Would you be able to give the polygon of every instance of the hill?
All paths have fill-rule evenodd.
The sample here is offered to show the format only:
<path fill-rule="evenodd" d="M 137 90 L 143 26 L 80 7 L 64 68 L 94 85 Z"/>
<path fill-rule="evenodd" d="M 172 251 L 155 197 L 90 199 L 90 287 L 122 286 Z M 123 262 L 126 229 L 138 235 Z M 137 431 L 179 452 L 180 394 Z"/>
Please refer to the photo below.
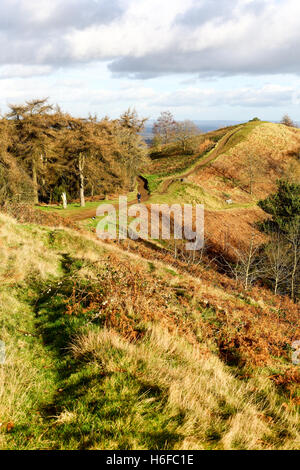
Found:
<path fill-rule="evenodd" d="M 240 122 L 229 120 L 192 120 L 201 131 L 202 133 L 206 133 L 220 129 L 226 127 L 237 125 Z M 150 144 L 153 138 L 153 132 L 152 134 L 153 125 L 155 121 L 153 120 L 148 120 L 142 133 L 142 135 L 146 141 Z"/>
<path fill-rule="evenodd" d="M 292 449 L 299 448 L 297 385 L 300 381 L 298 368 L 290 364 L 290 344 L 299 333 L 297 321 L 298 308 L 288 300 L 273 296 L 267 291 L 256 289 L 246 292 L 229 279 L 213 270 L 184 263 L 142 244 L 113 246 L 96 241 L 92 234 L 64 228 L 20 223 L 6 215 L 0 215 L 1 244 L 1 318 L 2 340 L 6 342 L 7 361 L 0 369 L 0 412 L 1 416 L 0 445 L 2 449 Z"/>
<path fill-rule="evenodd" d="M 197 153 L 190 155 L 175 155 L 167 148 L 156 154 L 146 172 L 150 193 L 143 177 L 137 181 L 145 203 L 205 203 L 206 248 L 193 259 L 173 241 L 131 240 L 104 242 L 97 240 L 94 231 L 99 219 L 91 220 L 99 201 L 89 202 L 85 209 L 74 203 L 66 210 L 53 206 L 34 208 L 20 204 L 8 205 L 0 209 L 0 309 L 1 339 L 6 345 L 6 361 L 0 367 L 0 449 L 298 449 L 300 442 L 299 416 L 300 396 L 299 367 L 292 364 L 292 344 L 300 338 L 299 305 L 287 297 L 273 294 L 265 285 L 252 283 L 246 286 L 220 266 L 219 258 L 228 263 L 247 251 L 253 235 L 258 246 L 266 242 L 269 237 L 259 231 L 256 224 L 267 216 L 257 205 L 258 199 L 272 192 L 277 179 L 284 175 L 297 179 L 299 167 L 300 131 L 269 123 L 253 122 L 218 130 L 199 137 Z M 259 157 L 259 178 L 253 178 L 251 192 L 245 168 L 250 156 Z M 101 201 L 117 204 L 115 199 Z M 226 198 L 232 198 L 232 204 L 226 204 Z M 129 193 L 131 203 L 135 193 Z"/>
<path fill-rule="evenodd" d="M 156 157 L 152 162 L 150 175 L 146 176 L 153 194 L 149 202 L 205 204 L 206 236 L 207 242 L 215 247 L 214 251 L 233 256 L 234 252 L 246 250 L 253 235 L 258 243 L 265 240 L 256 225 L 266 218 L 266 214 L 257 205 L 258 201 L 276 190 L 276 181 L 283 177 L 291 181 L 300 181 L 300 130 L 277 124 L 254 121 L 248 123 L 218 130 L 201 136 L 199 144 L 202 153 L 194 155 L 186 155 L 166 156 L 163 151 L 161 158 Z"/>
<path fill-rule="evenodd" d="M 214 161 L 204 169 L 194 173 L 189 177 L 190 181 L 200 185 L 205 191 L 221 201 L 230 197 L 237 204 L 251 203 L 266 196 L 276 189 L 276 180 L 285 176 L 294 178 L 299 181 L 300 175 L 299 151 L 300 147 L 300 130 L 277 124 L 267 123 L 261 123 L 252 129 L 247 125 L 242 127 L 240 131 L 235 135 L 235 141 L 231 141 L 229 147 Z"/>

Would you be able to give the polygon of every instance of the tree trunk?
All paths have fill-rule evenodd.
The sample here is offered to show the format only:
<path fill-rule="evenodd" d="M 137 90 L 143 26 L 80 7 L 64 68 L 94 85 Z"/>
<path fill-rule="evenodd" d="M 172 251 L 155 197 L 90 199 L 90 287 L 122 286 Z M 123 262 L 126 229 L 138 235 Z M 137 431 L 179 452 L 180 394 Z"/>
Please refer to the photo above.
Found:
<path fill-rule="evenodd" d="M 38 194 L 38 189 L 37 174 L 36 163 L 33 159 L 32 164 L 32 175 L 33 183 L 34 199 L 34 203 L 37 204 L 39 203 Z"/>
<path fill-rule="evenodd" d="M 275 282 L 274 293 L 276 296 L 278 291 L 278 287 L 279 281 L 278 276 L 276 276 Z"/>
<path fill-rule="evenodd" d="M 65 191 L 63 194 L 62 192 L 63 207 L 65 209 L 67 209 L 67 197 Z"/>
<path fill-rule="evenodd" d="M 295 243 L 293 247 L 293 266 L 291 276 L 291 295 L 292 299 L 295 303 L 296 300 L 295 285 L 297 266 L 298 262 L 297 249 L 297 244 Z"/>
<path fill-rule="evenodd" d="M 245 274 L 245 279 L 244 286 L 245 284 L 245 288 L 247 291 L 250 283 L 251 266 L 253 261 L 253 252 L 254 244 L 253 235 L 251 238 L 251 242 L 250 244 L 248 257 L 246 265 Z"/>
<path fill-rule="evenodd" d="M 79 168 L 80 186 L 80 203 L 81 207 L 85 207 L 85 203 L 84 186 L 84 176 L 83 172 L 85 163 L 85 159 L 84 155 L 80 154 L 79 159 Z"/>

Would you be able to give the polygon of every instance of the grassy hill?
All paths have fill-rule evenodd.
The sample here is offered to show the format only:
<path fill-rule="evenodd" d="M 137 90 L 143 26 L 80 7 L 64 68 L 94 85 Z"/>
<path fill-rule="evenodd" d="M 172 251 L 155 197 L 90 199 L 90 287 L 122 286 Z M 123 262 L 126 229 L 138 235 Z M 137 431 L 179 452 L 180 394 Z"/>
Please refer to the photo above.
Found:
<path fill-rule="evenodd" d="M 95 240 L 91 234 L 61 227 L 48 227 L 31 223 L 21 224 L 8 216 L 0 215 L 1 293 L 1 339 L 6 342 L 7 360 L 0 368 L 0 413 L 1 417 L 0 448 L 5 449 L 268 449 L 282 448 L 291 449 L 299 447 L 297 384 L 300 372 L 290 362 L 290 344 L 297 333 L 297 307 L 288 300 L 272 296 L 269 292 L 257 289 L 247 293 L 235 287 L 234 282 L 210 269 L 191 266 L 146 246 L 108 245 Z"/>
<path fill-rule="evenodd" d="M 97 222 L 90 220 L 95 202 L 84 209 L 70 207 L 66 217 L 60 217 L 63 211 L 54 207 L 34 210 L 27 206 L 15 205 L 0 212 L 0 338 L 6 344 L 6 361 L 0 368 L 0 449 L 298 449 L 300 444 L 299 414 L 300 398 L 300 368 L 291 364 L 292 342 L 300 338 L 299 305 L 259 285 L 254 285 L 246 290 L 240 283 L 220 272 L 214 259 L 206 253 L 196 262 L 175 255 L 173 246 L 145 240 L 103 243 L 95 239 L 94 228 Z M 213 254 L 229 252 L 249 242 L 249 235 L 255 233 L 260 243 L 266 240 L 254 224 L 266 216 L 256 205 L 257 200 L 273 190 L 276 179 L 290 171 L 296 180 L 299 168 L 300 131 L 275 124 L 256 122 L 215 131 L 201 137 L 197 155 L 165 155 L 154 158 L 148 176 L 152 191 L 148 202 L 201 202 L 206 204 L 206 238 L 214 246 Z M 244 168 L 250 153 L 260 158 L 260 177 L 253 181 L 252 194 Z M 79 222 L 78 215 L 85 213 L 89 219 Z M 234 203 L 229 205 L 224 201 L 230 197 Z"/>
<path fill-rule="evenodd" d="M 190 181 L 199 185 L 208 193 L 215 197 L 222 203 L 228 195 L 237 204 L 252 203 L 266 196 L 275 190 L 277 179 L 286 176 L 292 177 L 299 182 L 300 176 L 300 162 L 299 158 L 300 140 L 300 130 L 277 124 L 265 123 L 259 123 L 253 127 L 248 124 L 242 127 L 218 158 L 204 169 L 200 170 L 189 177 Z M 252 189 L 250 187 L 252 179 Z"/>
<path fill-rule="evenodd" d="M 233 127 L 221 129 L 201 136 L 199 144 L 199 152 L 194 155 L 166 155 L 163 150 L 160 157 L 155 157 L 150 168 L 150 180 L 158 179 L 175 181 L 177 177 L 184 177 L 184 183 L 193 183 L 198 186 L 207 197 L 206 205 L 211 209 L 225 208 L 225 200 L 231 197 L 235 204 L 252 204 L 274 190 L 276 186 L 276 180 L 284 176 L 292 177 L 298 181 L 300 177 L 300 165 L 299 161 L 300 143 L 300 130 L 282 125 L 256 121 Z M 210 208 L 208 196 L 216 201 Z M 186 193 L 189 198 L 189 190 L 187 186 Z"/>
<path fill-rule="evenodd" d="M 277 179 L 287 178 L 291 181 L 300 181 L 300 130 L 282 125 L 258 121 L 247 123 L 218 130 L 201 136 L 199 146 L 202 151 L 194 156 L 179 155 L 166 157 L 163 152 L 161 158 L 155 158 L 152 164 L 152 173 L 147 176 L 152 190 L 151 202 L 201 204 L 205 204 L 206 234 L 207 241 L 214 245 L 217 251 L 224 252 L 224 240 L 226 239 L 232 256 L 233 251 L 245 247 L 253 234 L 259 242 L 265 240 L 257 228 L 257 223 L 265 219 L 266 215 L 257 205 L 258 201 L 275 191 Z M 208 146 L 201 148 L 204 143 Z"/>

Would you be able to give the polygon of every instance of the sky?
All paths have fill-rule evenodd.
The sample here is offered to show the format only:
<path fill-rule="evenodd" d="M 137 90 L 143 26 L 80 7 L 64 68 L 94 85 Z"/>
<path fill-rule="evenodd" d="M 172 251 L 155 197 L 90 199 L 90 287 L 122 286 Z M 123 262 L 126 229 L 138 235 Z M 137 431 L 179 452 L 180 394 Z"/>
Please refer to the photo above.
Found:
<path fill-rule="evenodd" d="M 300 120 L 300 0 L 0 0 L 0 111 L 5 114 L 10 103 L 21 103 L 29 99 L 48 97 L 51 103 L 58 103 L 64 110 L 83 117 L 89 113 L 116 118 L 129 107 L 135 108 L 141 116 L 156 119 L 161 111 L 170 110 L 176 119 L 245 121 L 255 117 L 273 121 L 280 120 L 287 112 L 295 122 Z"/>

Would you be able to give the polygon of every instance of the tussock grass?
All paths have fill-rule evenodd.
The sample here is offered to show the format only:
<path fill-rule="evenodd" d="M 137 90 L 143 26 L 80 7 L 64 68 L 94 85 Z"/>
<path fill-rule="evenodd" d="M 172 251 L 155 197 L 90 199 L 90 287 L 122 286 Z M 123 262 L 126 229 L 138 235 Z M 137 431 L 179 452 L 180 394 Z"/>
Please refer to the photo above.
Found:
<path fill-rule="evenodd" d="M 264 383 L 265 393 L 263 398 L 254 392 L 257 385 L 254 379 L 245 384 L 233 377 L 223 364 L 217 357 L 189 344 L 182 338 L 155 325 L 147 333 L 142 342 L 131 344 L 111 330 L 91 331 L 77 336 L 71 347 L 72 354 L 76 359 L 97 365 L 106 377 L 104 387 L 113 386 L 113 376 L 121 370 L 125 376 L 135 376 L 142 383 L 147 384 L 148 391 L 139 398 L 139 407 L 147 413 L 147 403 L 160 401 L 161 411 L 170 418 L 164 432 L 177 433 L 172 449 L 205 449 L 209 448 L 228 449 L 258 449 L 283 447 L 288 448 L 297 448 L 299 441 L 296 416 L 283 411 L 278 412 L 275 391 L 270 384 Z M 124 424 L 126 432 L 132 435 L 132 446 L 141 444 L 141 436 L 148 416 L 136 416 L 133 412 L 130 423 Z M 284 443 L 279 444 L 279 435 L 283 428 L 288 436 Z M 100 448 L 106 445 L 105 441 L 99 441 Z M 121 407 L 127 405 L 121 402 Z M 119 443 L 114 442 L 114 448 Z"/>
<path fill-rule="evenodd" d="M 1 261 L 0 268 L 0 275 L 3 282 L 19 282 L 25 279 L 29 274 L 36 273 L 43 277 L 50 274 L 54 275 L 57 273 L 58 257 L 55 253 L 45 250 L 45 239 L 46 229 L 40 228 L 38 226 L 30 225 L 25 226 L 16 224 L 16 221 L 11 217 L 1 214 L 0 217 L 0 257 Z"/>
<path fill-rule="evenodd" d="M 12 218 L 0 215 L 1 246 L 0 339 L 7 344 L 7 360 L 0 370 L 0 448 L 5 449 L 175 449 L 293 449 L 299 447 L 297 407 L 270 381 L 270 356 L 262 349 L 262 367 L 227 365 L 221 359 L 216 338 L 222 334 L 241 339 L 240 354 L 251 358 L 242 325 L 247 315 L 251 329 L 247 331 L 256 346 L 270 347 L 264 342 L 268 333 L 281 344 L 282 335 L 288 336 L 289 306 L 280 305 L 281 312 L 286 307 L 286 318 L 272 320 L 268 297 L 259 292 L 259 298 L 265 302 L 258 306 L 254 291 L 252 300 L 242 298 L 230 281 L 204 270 L 187 273 L 183 264 L 176 267 L 161 256 L 160 261 L 147 259 L 147 252 L 124 252 L 122 246 L 107 245 L 93 240 L 92 234 L 78 233 L 69 229 L 45 228 L 34 225 L 20 225 Z M 289 368 L 286 357 L 274 360 L 274 373 Z M 262 326 L 263 336 L 259 336 L 258 325 Z M 276 312 L 277 305 L 272 296 L 273 307 Z"/>
<path fill-rule="evenodd" d="M 3 285 L 0 289 L 0 338 L 5 343 L 6 351 L 6 361 L 4 365 L 0 365 L 0 448 L 4 449 L 23 448 L 21 449 L 32 448 L 33 439 L 37 444 L 44 429 L 40 412 L 42 405 L 50 399 L 55 387 L 54 377 L 55 373 L 51 360 L 44 348 L 40 339 L 36 334 L 34 322 L 34 313 L 29 305 L 20 296 L 16 290 L 3 288 Z M 46 447 L 46 443 L 40 447 Z"/>

